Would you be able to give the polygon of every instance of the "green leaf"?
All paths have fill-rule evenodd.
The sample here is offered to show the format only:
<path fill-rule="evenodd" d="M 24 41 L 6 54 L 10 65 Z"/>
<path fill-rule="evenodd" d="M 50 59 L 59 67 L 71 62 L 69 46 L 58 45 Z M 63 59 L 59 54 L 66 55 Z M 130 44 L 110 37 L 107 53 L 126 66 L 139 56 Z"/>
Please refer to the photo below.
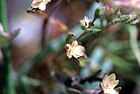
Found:
<path fill-rule="evenodd" d="M 69 33 L 66 38 L 66 43 L 70 43 L 74 40 L 75 36 L 73 33 Z"/>
<path fill-rule="evenodd" d="M 118 92 L 119 92 L 123 89 L 120 87 L 118 87 L 114 89 Z"/>
<path fill-rule="evenodd" d="M 88 38 L 89 38 L 94 34 L 96 34 L 100 32 L 102 30 L 100 29 L 94 28 L 92 29 L 87 29 L 87 31 L 86 31 L 80 35 L 77 39 L 80 41 L 82 41 Z"/>
<path fill-rule="evenodd" d="M 115 17 L 113 18 L 118 18 L 122 15 L 121 14 L 120 8 L 117 8 L 115 11 L 113 16 Z"/>
<path fill-rule="evenodd" d="M 1 31 L 0 34 L 0 47 L 1 47 L 6 44 L 7 44 L 17 36 L 20 30 L 20 29 L 15 30 L 17 31 L 11 32 L 7 32 Z"/>
<path fill-rule="evenodd" d="M 120 19 L 119 18 L 116 18 L 112 21 L 114 24 L 120 22 Z"/>
<path fill-rule="evenodd" d="M 130 17 L 127 15 L 123 15 L 120 17 L 120 21 L 123 23 L 127 23 L 126 22 Z"/>

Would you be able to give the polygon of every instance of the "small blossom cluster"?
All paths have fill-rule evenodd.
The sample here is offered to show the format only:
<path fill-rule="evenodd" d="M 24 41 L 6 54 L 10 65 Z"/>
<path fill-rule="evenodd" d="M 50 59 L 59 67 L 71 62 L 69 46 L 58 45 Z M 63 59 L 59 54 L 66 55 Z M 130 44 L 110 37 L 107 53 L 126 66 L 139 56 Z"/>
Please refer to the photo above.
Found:
<path fill-rule="evenodd" d="M 118 88 L 114 88 L 118 85 L 119 81 L 120 80 L 116 80 L 116 75 L 113 73 L 109 75 L 105 74 L 100 85 L 101 90 L 99 91 L 94 91 L 99 93 L 96 94 L 103 94 L 101 93 L 106 94 L 119 94 L 119 92 Z M 71 43 L 67 43 L 65 46 L 66 52 L 67 50 L 66 54 L 68 58 L 72 58 L 73 57 L 77 59 L 84 56 L 84 57 L 86 56 L 85 52 L 85 48 L 81 45 L 79 45 L 77 40 L 72 41 Z M 90 26 L 91 19 L 90 21 L 86 16 L 84 19 L 80 21 L 82 25 L 86 27 L 87 28 L 91 27 Z"/>
<path fill-rule="evenodd" d="M 118 86 L 119 80 L 116 80 L 116 75 L 113 73 L 109 75 L 106 74 L 104 75 L 101 83 L 100 86 L 101 89 L 98 91 L 94 91 L 94 93 L 92 94 L 96 93 L 97 94 L 119 94 L 120 88 L 116 88 L 117 84 Z M 67 43 L 65 46 L 66 51 L 67 50 L 66 54 L 68 58 L 72 58 L 73 57 L 77 59 L 84 56 L 85 57 L 86 56 L 85 52 L 85 48 L 83 46 L 79 45 L 78 46 L 78 41 L 77 40 L 73 40 L 71 44 Z"/>
<path fill-rule="evenodd" d="M 119 94 L 119 92 L 118 88 L 114 88 L 118 85 L 119 81 L 120 80 L 116 80 L 116 75 L 113 73 L 109 75 L 105 74 L 103 77 L 102 81 L 100 85 L 101 89 L 101 92 L 103 92 L 103 94 Z M 79 45 L 78 44 L 77 40 L 75 40 L 70 44 L 66 44 L 65 47 L 66 51 L 67 50 L 66 54 L 68 58 L 72 58 L 73 57 L 78 59 L 79 58 L 83 56 L 86 56 L 85 52 L 85 48 L 83 46 Z"/>
<path fill-rule="evenodd" d="M 105 74 L 100 85 L 101 91 L 98 93 L 109 94 L 119 94 L 119 92 L 117 88 L 114 88 L 118 85 L 119 81 L 120 80 L 116 80 L 116 75 L 113 73 L 109 75 Z M 81 57 L 85 57 L 85 58 L 87 57 L 85 53 L 85 48 L 81 45 L 79 45 L 77 40 L 73 40 L 71 43 L 67 43 L 65 46 L 66 52 L 67 50 L 66 54 L 69 59 L 73 57 L 77 59 L 79 59 Z M 32 8 L 37 8 L 41 10 L 41 11 L 45 11 L 46 9 L 46 5 L 50 2 L 52 1 L 50 0 L 33 0 L 32 4 L 31 5 Z M 133 15 L 126 15 L 128 16 L 123 15 L 120 17 L 119 22 L 135 24 L 139 22 L 139 21 L 137 16 L 132 14 Z M 91 29 L 94 25 L 93 23 L 95 19 L 93 20 L 87 19 L 89 18 L 85 16 L 83 20 L 80 20 L 80 23 L 83 30 L 91 30 Z M 6 40 L 9 40 L 9 37 L 11 40 L 11 37 L 15 37 L 17 33 L 11 34 L 12 33 L 7 33 L 3 32 L 3 31 L 1 28 L 0 35 L 0 36 L 5 37 Z M 95 17 L 97 18 L 100 18 L 102 16 L 103 12 L 103 8 L 99 8 L 98 10 L 97 8 L 95 15 L 96 13 Z M 2 43 L 0 40 L 0 47 Z M 0 24 L 0 28 L 2 27 Z M 65 28 L 64 29 L 65 31 Z"/>

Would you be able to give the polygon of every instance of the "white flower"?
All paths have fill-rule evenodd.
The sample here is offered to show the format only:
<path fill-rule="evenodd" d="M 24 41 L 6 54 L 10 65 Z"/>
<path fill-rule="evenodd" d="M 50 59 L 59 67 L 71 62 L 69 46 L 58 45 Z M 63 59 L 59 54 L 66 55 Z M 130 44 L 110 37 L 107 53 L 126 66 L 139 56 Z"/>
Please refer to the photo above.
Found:
<path fill-rule="evenodd" d="M 104 75 L 101 85 L 102 91 L 103 89 L 104 94 L 119 94 L 119 92 L 117 92 L 114 88 L 118 85 L 119 81 L 120 80 L 116 80 L 116 75 L 113 73 L 108 76 L 107 74 Z"/>
<path fill-rule="evenodd" d="M 50 1 L 51 3 L 51 0 L 33 0 L 32 4 L 31 5 L 32 8 L 39 8 L 39 9 L 44 11 L 45 9 L 46 11 L 46 3 L 47 5 Z"/>
<path fill-rule="evenodd" d="M 72 58 L 72 56 L 76 58 L 78 58 L 82 56 L 86 57 L 84 56 L 86 56 L 85 53 L 85 48 L 82 46 L 77 44 L 79 43 L 75 40 L 76 41 L 74 41 L 70 44 L 66 44 L 65 47 L 67 51 L 66 54 L 68 57 L 68 58 Z"/>
<path fill-rule="evenodd" d="M 85 16 L 83 20 L 79 20 L 81 21 L 79 22 L 87 28 L 89 27 L 89 22 L 90 24 L 91 20 L 87 18 L 89 17 Z"/>

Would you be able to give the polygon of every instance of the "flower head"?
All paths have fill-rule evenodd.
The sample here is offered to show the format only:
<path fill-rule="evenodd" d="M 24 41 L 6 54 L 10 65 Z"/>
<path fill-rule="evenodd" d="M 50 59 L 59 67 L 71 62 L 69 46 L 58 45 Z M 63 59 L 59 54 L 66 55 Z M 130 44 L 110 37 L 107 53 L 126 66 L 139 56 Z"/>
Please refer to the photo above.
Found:
<path fill-rule="evenodd" d="M 31 5 L 32 8 L 39 8 L 39 9 L 44 11 L 46 8 L 46 3 L 47 5 L 50 1 L 51 3 L 51 0 L 33 0 L 32 4 Z"/>
<path fill-rule="evenodd" d="M 86 27 L 87 29 L 90 25 L 91 20 L 87 18 L 89 17 L 85 16 L 83 20 L 80 20 L 81 25 Z"/>
<path fill-rule="evenodd" d="M 116 75 L 113 73 L 109 75 L 105 74 L 102 81 L 101 85 L 102 91 L 103 89 L 104 94 L 119 94 L 119 92 L 115 90 L 115 87 L 118 85 L 119 81 L 120 80 L 116 80 Z"/>
<path fill-rule="evenodd" d="M 85 48 L 82 46 L 77 44 L 79 43 L 75 40 L 76 41 L 74 41 L 70 44 L 66 44 L 65 47 L 67 51 L 66 54 L 68 57 L 68 58 L 72 58 L 72 56 L 76 58 L 78 58 L 82 56 L 86 56 L 85 53 Z"/>

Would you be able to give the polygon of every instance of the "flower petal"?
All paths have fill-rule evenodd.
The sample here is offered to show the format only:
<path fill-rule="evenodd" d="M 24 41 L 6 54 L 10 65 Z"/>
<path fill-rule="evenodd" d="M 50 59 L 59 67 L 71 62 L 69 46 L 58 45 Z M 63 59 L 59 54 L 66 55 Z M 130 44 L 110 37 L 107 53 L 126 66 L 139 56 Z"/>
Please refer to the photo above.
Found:
<path fill-rule="evenodd" d="M 72 55 L 70 51 L 67 51 L 66 54 L 68 58 L 72 58 Z"/>
<path fill-rule="evenodd" d="M 77 46 L 78 44 L 78 42 L 76 40 L 72 42 L 71 47 L 73 48 Z"/>
<path fill-rule="evenodd" d="M 72 53 L 75 58 L 78 58 L 85 55 L 85 48 L 82 46 L 77 46 L 73 49 Z"/>
<path fill-rule="evenodd" d="M 43 1 L 41 0 L 33 0 L 32 4 L 31 5 L 32 8 L 38 8 L 39 4 Z"/>
<path fill-rule="evenodd" d="M 115 73 L 113 73 L 109 75 L 109 79 L 110 81 L 115 80 L 116 80 L 116 76 Z"/>
<path fill-rule="evenodd" d="M 42 3 L 41 2 L 38 6 L 39 9 L 42 10 L 46 10 L 46 4 Z"/>

